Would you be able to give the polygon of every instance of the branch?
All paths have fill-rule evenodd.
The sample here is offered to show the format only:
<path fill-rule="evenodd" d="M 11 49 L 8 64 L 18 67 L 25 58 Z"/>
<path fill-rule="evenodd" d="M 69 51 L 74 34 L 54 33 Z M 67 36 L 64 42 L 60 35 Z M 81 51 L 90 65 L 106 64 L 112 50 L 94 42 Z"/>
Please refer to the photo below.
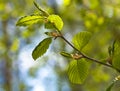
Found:
<path fill-rule="evenodd" d="M 93 62 L 95 62 L 102 65 L 109 67 L 118 71 L 119 73 L 120 71 L 120 70 L 115 68 L 111 65 L 101 62 L 99 60 L 89 57 L 88 56 L 84 54 L 74 46 L 64 37 L 60 31 L 58 32 L 62 35 L 60 37 L 68 44 L 80 54 L 84 57 L 82 58 L 85 58 Z"/>

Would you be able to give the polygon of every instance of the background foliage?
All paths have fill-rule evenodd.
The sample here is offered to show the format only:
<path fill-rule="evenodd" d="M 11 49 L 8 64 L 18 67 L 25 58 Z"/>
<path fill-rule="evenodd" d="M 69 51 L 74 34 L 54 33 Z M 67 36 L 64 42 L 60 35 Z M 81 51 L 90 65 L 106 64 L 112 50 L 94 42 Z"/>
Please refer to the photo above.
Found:
<path fill-rule="evenodd" d="M 60 39 L 55 40 L 46 54 L 35 63 L 32 59 L 28 61 L 27 60 L 27 57 L 31 57 L 31 53 L 34 47 L 44 38 L 47 36 L 42 34 L 47 31 L 39 20 L 39 24 L 33 25 L 28 26 L 30 27 L 16 27 L 16 22 L 19 17 L 34 14 L 32 13 L 38 14 L 38 11 L 33 4 L 33 0 L 17 0 L 19 1 L 13 0 L 1 0 L 0 3 L 0 91 L 40 91 L 34 89 L 35 85 L 29 84 L 38 77 L 42 78 L 45 74 L 38 74 L 40 70 L 47 66 L 49 70 L 52 67 L 53 73 L 58 77 L 53 77 L 53 79 L 45 78 L 44 85 L 48 85 L 54 82 L 58 85 L 52 84 L 52 88 L 55 88 L 55 91 L 103 91 L 111 84 L 115 76 L 119 75 L 115 70 L 99 65 L 95 63 L 92 63 L 92 67 L 90 68 L 89 75 L 83 84 L 81 85 L 72 84 L 68 79 L 66 72 L 66 68 L 68 63 L 70 62 L 69 59 L 64 58 L 58 53 L 63 50 L 64 51 L 73 52 L 73 49 L 67 45 Z M 51 14 L 57 14 L 63 19 L 64 23 L 64 27 L 62 32 L 66 38 L 70 41 L 75 34 L 81 31 L 89 31 L 93 34 L 91 41 L 85 47 L 83 50 L 84 53 L 94 58 L 99 59 L 105 59 L 109 56 L 108 52 L 108 48 L 113 42 L 115 38 L 120 38 L 120 32 L 119 28 L 120 18 L 120 0 L 62 0 L 47 0 L 36 0 L 38 4 L 46 10 Z M 112 87 L 113 91 L 120 91 L 120 83 L 118 82 Z M 24 62 L 22 60 L 27 61 L 26 67 L 32 62 L 32 66 L 28 67 L 27 72 L 21 64 Z M 25 51 L 22 50 L 28 51 L 30 56 L 25 56 L 20 59 L 20 55 Z M 38 88 L 39 87 L 43 86 L 39 83 L 40 79 L 37 79 Z M 45 89 L 50 89 L 50 87 L 45 87 L 43 91 L 48 91 Z M 75 65 L 75 60 L 74 62 L 69 65 Z M 53 75 L 51 74 L 48 76 L 50 77 Z M 68 84 L 65 87 L 64 84 Z M 31 50 L 30 52 L 27 50 Z M 54 91 L 53 89 L 50 91 Z M 118 64 L 113 64 L 116 65 Z"/>

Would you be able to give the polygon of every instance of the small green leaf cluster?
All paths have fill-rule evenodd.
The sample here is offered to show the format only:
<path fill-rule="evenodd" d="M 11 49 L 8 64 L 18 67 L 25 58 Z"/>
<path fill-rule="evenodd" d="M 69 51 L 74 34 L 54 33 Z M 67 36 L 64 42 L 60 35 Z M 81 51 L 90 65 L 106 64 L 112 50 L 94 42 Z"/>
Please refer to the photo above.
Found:
<path fill-rule="evenodd" d="M 61 31 L 63 27 L 63 22 L 61 18 L 57 15 L 51 14 L 53 15 L 49 15 L 49 13 L 42 9 L 37 5 L 38 4 L 34 2 L 34 4 L 36 7 L 40 12 L 40 14 L 35 14 L 22 17 L 17 21 L 16 25 L 19 26 L 27 26 L 32 25 L 37 23 L 38 24 L 40 23 L 38 22 L 43 22 L 43 23 L 45 26 L 45 28 L 50 29 L 56 29 L 57 31 Z M 52 38 L 50 37 L 48 38 L 47 38 L 40 42 L 35 48 L 32 53 L 32 56 L 34 60 L 35 60 L 44 54 L 47 50 L 52 40 Z M 54 32 L 50 32 L 52 33 L 47 33 L 45 34 L 49 35 L 53 37 L 57 37 L 61 35 Z"/>
<path fill-rule="evenodd" d="M 18 20 L 16 25 L 19 26 L 27 26 L 32 25 L 36 23 L 39 24 L 39 22 L 42 22 L 47 29 L 52 29 L 56 31 L 50 32 L 46 32 L 44 33 L 50 37 L 46 38 L 39 43 L 35 48 L 32 53 L 32 56 L 34 60 L 38 59 L 40 57 L 45 54 L 49 46 L 52 42 L 52 38 L 56 38 L 55 39 L 58 37 L 62 39 L 74 49 L 74 53 L 70 53 L 62 51 L 60 54 L 65 57 L 70 58 L 71 60 L 68 67 L 68 75 L 71 82 L 77 84 L 82 84 L 87 77 L 89 72 L 90 65 L 89 60 L 90 60 L 97 63 L 110 67 L 120 72 L 120 41 L 118 40 L 117 40 L 110 46 L 108 50 L 109 56 L 109 57 L 106 61 L 106 63 L 103 63 L 95 59 L 89 57 L 83 54 L 82 52 L 85 47 L 89 42 L 92 36 L 92 34 L 90 32 L 86 31 L 82 31 L 74 35 L 72 39 L 72 43 L 71 43 L 62 35 L 61 31 L 63 27 L 64 24 L 60 16 L 53 14 L 50 15 L 49 13 L 42 9 L 34 2 L 34 4 L 40 12 L 40 14 L 34 14 L 29 16 L 25 16 L 21 18 Z M 110 91 L 114 84 L 113 82 L 107 89 L 106 91 Z"/>
<path fill-rule="evenodd" d="M 32 25 L 36 23 L 41 22 L 45 23 L 45 28 L 49 29 L 53 29 L 54 28 L 60 31 L 62 30 L 63 26 L 63 22 L 61 18 L 57 15 L 51 14 L 53 15 L 49 15 L 48 12 L 45 11 L 38 6 L 37 3 L 34 2 L 34 5 L 40 10 L 40 14 L 35 14 L 22 17 L 17 21 L 16 25 L 19 26 L 25 26 Z"/>
<path fill-rule="evenodd" d="M 23 17 L 18 20 L 16 25 L 19 26 L 27 26 L 32 25 L 36 23 L 43 22 L 45 26 L 45 28 L 50 29 L 54 29 L 57 31 L 55 32 L 46 32 L 44 33 L 51 37 L 49 37 L 40 42 L 35 48 L 32 53 L 32 56 L 34 60 L 38 59 L 40 57 L 45 53 L 46 53 L 47 50 L 52 41 L 52 37 L 56 37 L 55 38 L 59 37 L 63 38 L 63 36 L 62 36 L 60 31 L 62 30 L 63 26 L 63 22 L 61 18 L 57 15 L 51 14 L 53 15 L 49 15 L 49 13 L 40 8 L 34 1 L 34 4 L 39 10 L 41 14 L 26 16 Z M 62 55 L 66 57 L 70 57 L 68 58 L 74 59 L 74 60 L 70 62 L 68 69 L 68 72 L 69 78 L 73 83 L 80 84 L 84 81 L 88 74 L 88 71 L 89 67 L 88 63 L 85 58 L 82 58 L 82 55 L 78 53 L 72 54 L 70 54 L 66 52 L 61 52 L 61 56 Z M 82 32 L 81 32 L 77 34 L 73 37 L 72 42 L 75 48 L 81 51 L 89 41 L 91 37 L 91 33 L 90 33 L 86 31 Z"/>

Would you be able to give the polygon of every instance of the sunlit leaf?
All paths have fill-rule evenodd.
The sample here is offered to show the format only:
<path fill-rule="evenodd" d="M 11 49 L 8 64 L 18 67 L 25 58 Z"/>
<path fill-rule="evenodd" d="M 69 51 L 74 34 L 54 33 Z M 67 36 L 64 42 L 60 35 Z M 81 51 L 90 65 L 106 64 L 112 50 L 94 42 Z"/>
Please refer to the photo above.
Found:
<path fill-rule="evenodd" d="M 73 37 L 72 41 L 75 47 L 80 50 L 88 43 L 91 37 L 91 33 L 89 32 L 84 32 L 86 31 L 78 33 Z"/>
<path fill-rule="evenodd" d="M 61 18 L 57 15 L 49 15 L 47 19 L 48 21 L 46 25 L 46 28 L 51 28 L 51 25 L 48 24 L 52 24 L 55 28 L 59 30 L 59 31 L 62 30 L 63 26 L 63 22 Z"/>
<path fill-rule="evenodd" d="M 66 6 L 70 5 L 71 1 L 72 0 L 63 0 L 65 6 Z"/>
<path fill-rule="evenodd" d="M 33 59 L 35 60 L 44 54 L 47 50 L 52 40 L 52 38 L 47 38 L 45 39 L 39 43 L 33 51 L 32 54 Z"/>
<path fill-rule="evenodd" d="M 19 26 L 25 26 L 34 24 L 40 21 L 43 21 L 44 19 L 44 17 L 42 16 L 36 15 L 33 15 L 29 16 L 25 16 L 21 18 L 18 20 L 16 25 Z"/>
<path fill-rule="evenodd" d="M 68 75 L 71 82 L 77 84 L 82 84 L 86 78 L 88 74 L 89 67 L 89 63 L 84 59 L 79 59 L 81 60 L 77 60 L 71 61 L 70 65 L 69 63 L 68 71 Z"/>

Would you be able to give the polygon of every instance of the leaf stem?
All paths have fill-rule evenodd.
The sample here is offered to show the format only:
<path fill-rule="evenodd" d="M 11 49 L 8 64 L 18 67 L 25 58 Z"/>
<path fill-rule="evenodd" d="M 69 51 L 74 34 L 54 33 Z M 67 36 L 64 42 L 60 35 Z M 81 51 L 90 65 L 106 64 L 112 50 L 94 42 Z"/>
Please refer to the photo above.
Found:
<path fill-rule="evenodd" d="M 39 5 L 35 2 L 33 2 L 37 9 L 47 16 L 49 16 L 49 12 L 48 14 L 46 11 L 39 7 Z"/>
<path fill-rule="evenodd" d="M 85 58 L 89 60 L 97 63 L 103 65 L 114 69 L 118 71 L 119 73 L 120 71 L 120 70 L 115 68 L 111 65 L 101 62 L 99 60 L 89 57 L 88 56 L 84 54 L 74 46 L 64 37 L 60 31 L 58 32 L 62 35 L 60 37 L 68 44 L 80 54 L 84 57 L 82 58 Z"/>

